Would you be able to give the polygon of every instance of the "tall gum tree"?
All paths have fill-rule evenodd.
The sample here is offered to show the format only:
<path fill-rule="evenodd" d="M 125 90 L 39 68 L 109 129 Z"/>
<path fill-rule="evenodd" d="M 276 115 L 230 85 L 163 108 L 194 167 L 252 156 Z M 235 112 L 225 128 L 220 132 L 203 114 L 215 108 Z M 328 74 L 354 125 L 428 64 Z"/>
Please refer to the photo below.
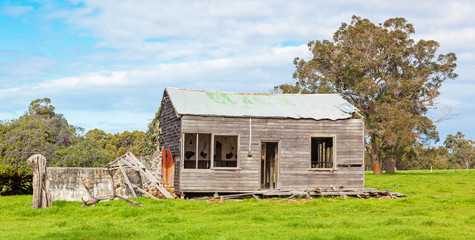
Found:
<path fill-rule="evenodd" d="M 459 164 L 466 168 L 467 170 L 471 168 L 475 159 L 475 140 L 465 139 L 465 135 L 459 131 L 455 135 L 449 134 L 444 142 L 445 147 L 450 151 L 449 159 L 453 165 Z"/>
<path fill-rule="evenodd" d="M 371 158 L 374 174 L 382 174 L 382 164 L 386 162 L 386 172 L 396 172 L 396 162 L 401 149 L 411 145 L 420 140 L 434 139 L 438 142 L 438 134 L 435 127 L 434 121 L 425 116 L 430 108 L 435 106 L 435 100 L 439 95 L 439 89 L 445 80 L 456 78 L 456 57 L 454 53 L 438 54 L 439 43 L 432 40 L 420 40 L 416 42 L 411 36 L 415 31 L 413 25 L 403 18 L 391 18 L 380 24 L 375 24 L 361 17 L 353 16 L 350 24 L 342 23 L 341 27 L 334 33 L 333 41 L 325 40 L 312 41 L 307 45 L 313 56 L 310 60 L 296 58 L 294 62 L 296 69 L 293 77 L 297 81 L 293 84 L 285 84 L 273 87 L 275 91 L 285 93 L 338 93 L 348 101 L 357 107 L 364 118 L 366 138 L 365 147 Z"/>

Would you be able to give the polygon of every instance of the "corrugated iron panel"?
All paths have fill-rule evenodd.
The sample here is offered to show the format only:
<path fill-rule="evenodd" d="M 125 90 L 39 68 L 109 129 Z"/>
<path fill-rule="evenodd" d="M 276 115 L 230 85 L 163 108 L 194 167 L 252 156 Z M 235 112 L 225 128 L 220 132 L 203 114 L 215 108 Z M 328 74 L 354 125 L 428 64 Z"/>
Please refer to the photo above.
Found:
<path fill-rule="evenodd" d="M 289 118 L 300 119 L 329 119 L 333 120 L 351 118 L 350 113 L 356 111 L 354 107 L 337 94 L 264 94 L 236 93 L 209 91 L 205 91 L 171 88 L 166 88 L 166 91 L 171 101 L 177 112 L 182 115 L 197 115 L 220 116 L 245 117 Z"/>

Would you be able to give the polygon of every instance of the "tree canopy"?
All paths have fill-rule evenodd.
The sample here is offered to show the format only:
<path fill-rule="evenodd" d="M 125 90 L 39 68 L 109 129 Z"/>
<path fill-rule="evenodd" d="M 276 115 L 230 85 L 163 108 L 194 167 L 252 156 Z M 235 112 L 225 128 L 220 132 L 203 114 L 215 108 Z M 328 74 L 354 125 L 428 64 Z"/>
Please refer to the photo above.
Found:
<path fill-rule="evenodd" d="M 27 113 L 17 119 L 4 122 L 0 122 L 0 170 L 6 172 L 28 172 L 31 170 L 26 165 L 26 161 L 32 154 L 42 154 L 47 158 L 49 166 L 76 167 L 97 167 L 102 166 L 128 151 L 138 155 L 140 147 L 146 133 L 138 131 L 110 134 L 98 129 L 91 130 L 84 135 L 81 134 L 82 129 L 69 124 L 63 116 L 54 112 L 55 107 L 51 105 L 51 100 L 47 98 L 32 100 Z"/>
<path fill-rule="evenodd" d="M 112 134 L 99 129 L 94 129 L 86 132 L 85 138 L 95 142 L 103 149 L 106 151 L 108 157 L 107 158 L 111 161 L 120 156 L 130 151 L 136 156 L 143 155 L 140 151 L 141 148 L 144 144 L 145 133 L 141 131 L 136 130 L 132 132 L 126 131 L 122 133 L 118 133 Z"/>
<path fill-rule="evenodd" d="M 457 132 L 456 135 L 449 134 L 444 142 L 445 147 L 450 151 L 449 160 L 454 165 L 458 165 L 462 166 L 467 169 L 472 168 L 475 158 L 475 140 L 465 139 L 465 135 L 460 132 Z"/>
<path fill-rule="evenodd" d="M 55 107 L 51 105 L 51 100 L 48 98 L 45 98 L 41 99 L 37 99 L 31 102 L 29 107 L 28 110 L 28 114 L 31 115 L 38 115 L 42 117 L 52 117 L 56 115 L 54 111 Z"/>
<path fill-rule="evenodd" d="M 454 53 L 438 54 L 439 43 L 433 40 L 422 40 L 416 41 L 410 37 L 415 31 L 413 25 L 403 18 L 391 18 L 380 24 L 375 24 L 361 17 L 353 16 L 350 24 L 342 23 L 341 27 L 334 33 L 333 41 L 327 40 L 312 41 L 307 45 L 312 54 L 312 58 L 308 60 L 297 58 L 293 61 L 296 67 L 294 75 L 295 83 L 275 86 L 275 90 L 284 93 L 339 93 L 344 98 L 358 108 L 364 119 L 366 128 L 367 140 L 365 147 L 369 154 L 375 174 L 381 174 L 383 161 L 386 161 L 386 172 L 393 172 L 396 168 L 396 159 L 401 156 L 405 147 L 415 144 L 419 140 L 433 139 L 438 141 L 438 134 L 433 121 L 425 115 L 431 107 L 435 106 L 435 101 L 439 94 L 439 89 L 445 80 L 456 78 L 456 57 Z"/>
<path fill-rule="evenodd" d="M 159 136 L 161 132 L 159 119 L 160 113 L 160 108 L 155 114 L 154 118 L 149 122 L 147 130 L 144 137 L 143 144 L 141 145 L 139 150 L 142 155 L 149 155 L 153 154 L 156 150 L 157 146 L 159 143 Z"/>
<path fill-rule="evenodd" d="M 1 125 L 0 130 L 0 163 L 6 171 L 8 169 L 15 172 L 26 172 L 30 171 L 26 164 L 26 159 L 32 155 L 40 153 L 48 159 L 49 166 L 79 166 L 86 167 L 103 165 L 106 155 L 95 142 L 84 138 L 79 135 L 75 127 L 71 125 L 60 115 L 54 115 L 47 118 L 40 115 L 32 115 L 26 114 L 18 119 L 9 121 Z"/>

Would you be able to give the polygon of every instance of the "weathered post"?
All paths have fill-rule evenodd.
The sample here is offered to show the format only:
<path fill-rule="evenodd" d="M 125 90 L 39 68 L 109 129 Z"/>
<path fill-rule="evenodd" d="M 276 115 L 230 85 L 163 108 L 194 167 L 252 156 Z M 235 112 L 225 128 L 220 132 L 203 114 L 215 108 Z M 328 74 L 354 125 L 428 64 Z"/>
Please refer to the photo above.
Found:
<path fill-rule="evenodd" d="M 46 158 L 40 154 L 36 154 L 28 158 L 27 163 L 33 170 L 33 198 L 31 208 L 45 208 L 52 205 L 52 201 L 49 195 L 48 187 L 46 183 L 47 183 L 47 179 Z"/>

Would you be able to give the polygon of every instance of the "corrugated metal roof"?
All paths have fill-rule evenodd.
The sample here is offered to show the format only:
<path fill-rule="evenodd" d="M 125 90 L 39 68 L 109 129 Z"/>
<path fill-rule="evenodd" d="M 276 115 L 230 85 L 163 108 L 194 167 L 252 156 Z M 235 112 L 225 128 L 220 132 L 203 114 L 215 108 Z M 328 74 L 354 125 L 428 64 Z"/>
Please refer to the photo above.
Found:
<path fill-rule="evenodd" d="M 166 88 L 166 91 L 177 113 L 183 115 L 227 116 L 238 117 L 290 118 L 299 119 L 317 119 L 315 120 L 328 119 L 334 120 L 341 119 L 346 119 L 351 117 L 350 113 L 355 111 L 354 107 L 337 94 L 265 94 L 237 93 L 210 91 L 206 91 L 171 88 Z"/>

